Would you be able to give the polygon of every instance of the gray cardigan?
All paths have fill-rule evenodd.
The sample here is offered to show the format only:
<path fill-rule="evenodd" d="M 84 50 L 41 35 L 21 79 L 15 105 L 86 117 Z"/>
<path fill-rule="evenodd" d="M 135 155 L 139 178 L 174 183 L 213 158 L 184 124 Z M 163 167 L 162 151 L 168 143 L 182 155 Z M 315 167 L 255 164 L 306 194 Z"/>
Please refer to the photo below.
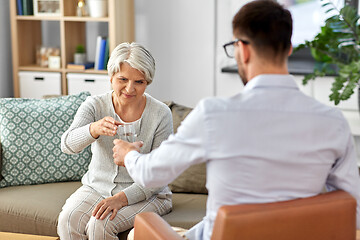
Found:
<path fill-rule="evenodd" d="M 127 172 L 126 168 L 117 166 L 113 161 L 113 140 L 120 136 L 101 136 L 95 140 L 91 135 L 89 128 L 90 124 L 107 116 L 118 118 L 113 106 L 112 99 L 112 91 L 105 94 L 88 97 L 84 103 L 80 106 L 69 129 L 62 135 L 61 144 L 62 151 L 69 154 L 73 154 L 81 152 L 84 148 L 91 144 L 92 158 L 87 172 L 82 179 L 82 183 L 91 187 L 97 191 L 106 198 L 122 191 L 127 195 L 129 205 L 148 199 L 155 194 L 165 194 L 171 198 L 171 192 L 167 186 L 160 188 L 153 189 L 149 188 L 144 188 L 134 182 Z M 170 109 L 164 104 L 146 93 L 146 105 L 141 118 L 135 128 L 137 136 L 137 141 L 142 141 L 145 143 L 141 149 L 141 153 L 148 153 L 159 146 L 173 132 L 172 117 Z"/>

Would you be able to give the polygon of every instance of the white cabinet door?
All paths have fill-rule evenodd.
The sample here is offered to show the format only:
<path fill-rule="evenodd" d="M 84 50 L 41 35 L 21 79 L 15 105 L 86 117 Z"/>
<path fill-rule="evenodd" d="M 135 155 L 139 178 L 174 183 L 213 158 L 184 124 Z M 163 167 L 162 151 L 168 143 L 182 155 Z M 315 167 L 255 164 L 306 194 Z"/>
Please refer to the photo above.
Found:
<path fill-rule="evenodd" d="M 40 99 L 47 95 L 61 95 L 61 74 L 59 73 L 37 72 L 25 71 L 19 71 L 20 91 L 20 98 L 33 98 Z"/>
<path fill-rule="evenodd" d="M 77 94 L 84 91 L 89 91 L 92 95 L 96 95 L 103 94 L 111 90 L 111 87 L 110 78 L 108 75 L 98 74 L 86 74 L 69 73 L 67 74 L 68 88 L 68 95 Z"/>

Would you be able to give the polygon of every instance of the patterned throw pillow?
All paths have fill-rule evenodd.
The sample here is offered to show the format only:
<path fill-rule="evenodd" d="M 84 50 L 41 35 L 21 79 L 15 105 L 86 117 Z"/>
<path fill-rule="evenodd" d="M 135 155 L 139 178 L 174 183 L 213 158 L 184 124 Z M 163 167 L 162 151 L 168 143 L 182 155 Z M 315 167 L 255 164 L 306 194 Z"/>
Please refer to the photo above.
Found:
<path fill-rule="evenodd" d="M 62 135 L 69 127 L 73 120 L 78 108 L 90 93 L 84 92 L 79 94 L 47 99 L 29 99 L 7 98 L 0 99 L 0 136 L 2 147 L 2 163 L 0 187 L 20 185 L 38 184 L 55 182 L 80 180 L 82 176 L 86 171 L 91 159 L 90 145 L 79 154 L 69 155 L 61 152 L 60 144 Z"/>

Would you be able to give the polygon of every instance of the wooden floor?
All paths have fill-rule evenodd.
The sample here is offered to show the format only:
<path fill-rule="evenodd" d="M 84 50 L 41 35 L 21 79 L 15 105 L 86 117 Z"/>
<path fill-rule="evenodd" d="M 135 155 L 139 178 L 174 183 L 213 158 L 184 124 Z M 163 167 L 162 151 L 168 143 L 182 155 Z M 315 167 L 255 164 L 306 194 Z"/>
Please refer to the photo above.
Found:
<path fill-rule="evenodd" d="M 357 230 L 356 236 L 356 240 L 360 240 L 360 230 Z"/>

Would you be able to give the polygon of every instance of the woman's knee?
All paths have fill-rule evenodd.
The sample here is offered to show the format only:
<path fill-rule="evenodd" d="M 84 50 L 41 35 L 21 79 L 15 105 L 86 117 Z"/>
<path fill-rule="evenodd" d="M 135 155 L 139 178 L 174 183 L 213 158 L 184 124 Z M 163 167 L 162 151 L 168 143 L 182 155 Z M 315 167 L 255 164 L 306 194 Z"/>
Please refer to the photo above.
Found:
<path fill-rule="evenodd" d="M 122 216 L 118 214 L 113 220 L 110 220 L 110 214 L 103 220 L 97 219 L 94 217 L 92 215 L 87 225 L 86 232 L 89 237 L 90 240 L 92 238 L 89 236 L 96 236 L 97 234 L 101 234 L 103 236 L 108 236 L 116 237 L 118 233 L 125 231 L 129 229 L 133 226 L 133 222 L 132 219 L 127 219 Z M 96 239 L 103 239 L 98 235 L 98 238 L 93 238 Z"/>
<path fill-rule="evenodd" d="M 81 213 L 80 212 L 73 209 L 66 208 L 62 208 L 64 209 L 60 212 L 58 219 L 58 225 L 68 225 L 68 223 L 79 222 L 81 215 L 80 215 Z"/>
<path fill-rule="evenodd" d="M 89 216 L 88 216 L 81 211 L 76 211 L 75 209 L 63 208 L 63 209 L 60 213 L 58 219 L 58 223 L 57 230 L 60 237 L 69 234 L 71 235 L 76 234 L 81 234 L 81 235 L 85 233 L 85 229 Z"/>
<path fill-rule="evenodd" d="M 67 209 L 62 209 L 62 210 L 59 215 L 58 218 L 58 228 L 65 227 L 67 226 L 70 219 L 71 211 L 70 211 Z"/>
<path fill-rule="evenodd" d="M 63 236 L 67 235 L 67 234 L 69 230 L 69 220 L 70 212 L 68 211 L 63 209 L 60 213 L 58 219 L 57 231 L 59 236 L 63 238 Z"/>
<path fill-rule="evenodd" d="M 91 215 L 90 219 L 87 224 L 86 231 L 86 235 L 88 236 L 89 240 L 92 239 L 113 239 L 111 238 L 117 239 L 117 230 L 112 221 L 109 220 L 109 217 L 107 217 L 103 220 L 97 219 Z"/>

